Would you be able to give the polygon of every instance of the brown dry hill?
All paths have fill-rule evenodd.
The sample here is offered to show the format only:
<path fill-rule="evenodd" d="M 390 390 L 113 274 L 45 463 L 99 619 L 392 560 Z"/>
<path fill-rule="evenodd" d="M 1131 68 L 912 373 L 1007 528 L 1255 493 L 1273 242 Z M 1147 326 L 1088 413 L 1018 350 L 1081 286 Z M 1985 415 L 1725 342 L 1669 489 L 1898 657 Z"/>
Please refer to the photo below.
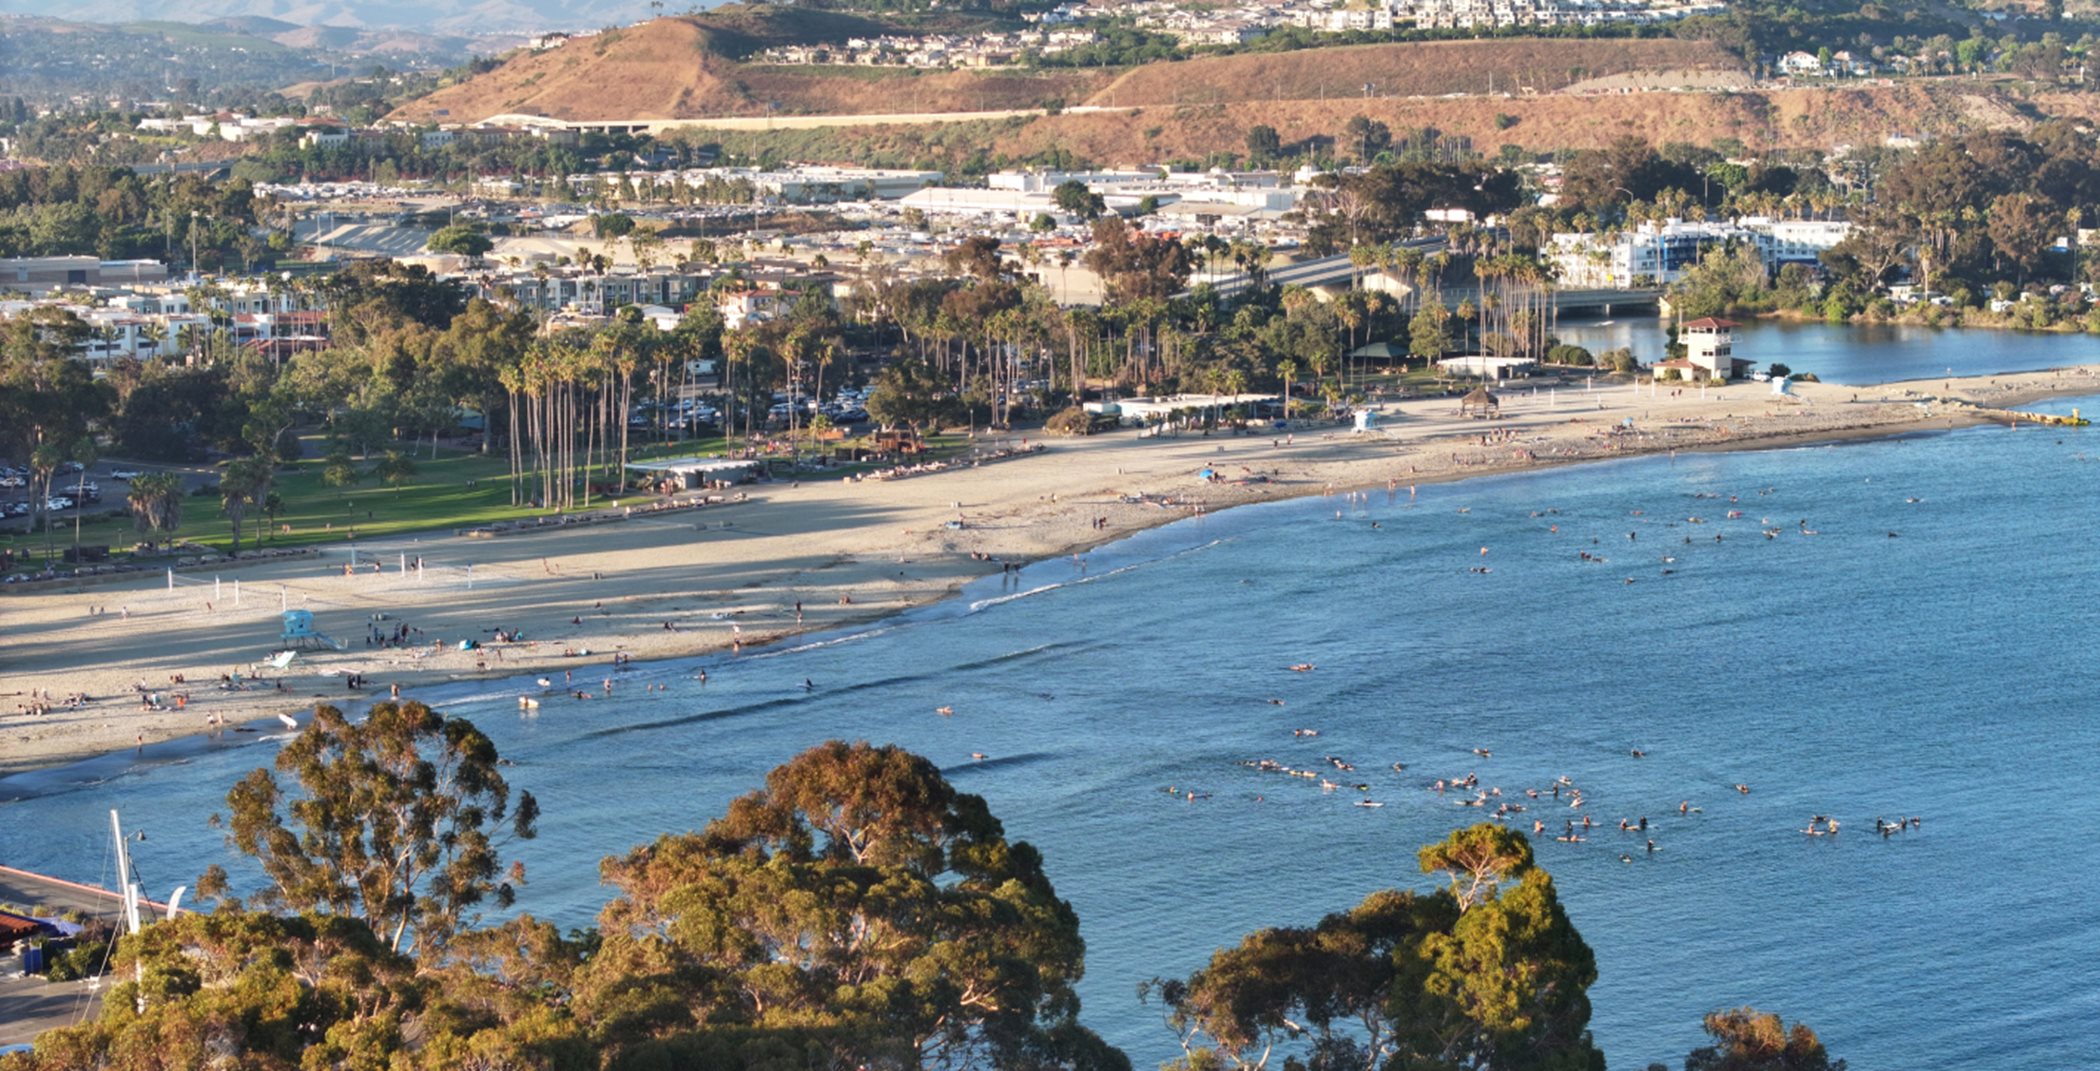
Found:
<path fill-rule="evenodd" d="M 1981 97 L 1973 87 L 1909 85 L 1850 89 L 1793 89 L 1762 92 L 1655 92 L 1593 96 L 1427 98 L 1225 104 L 1142 109 L 1137 115 L 1064 115 L 1037 119 L 1001 138 L 994 150 L 1020 158 L 1055 147 L 1100 164 L 1202 157 L 1214 151 L 1243 152 L 1246 129 L 1257 122 L 1274 126 L 1286 144 L 1318 135 L 1337 136 L 1349 118 L 1360 113 L 1385 122 L 1397 134 L 1427 128 L 1470 138 L 1476 149 L 1492 154 L 1503 143 L 1534 151 L 1597 148 L 1628 134 L 1656 144 L 1673 141 L 1706 144 L 1733 137 L 1751 148 L 1830 148 L 1836 144 L 1875 145 L 1891 134 L 1946 135 L 1979 128 L 1983 103 L 2015 125 L 2020 120 L 1994 98 Z"/>
<path fill-rule="evenodd" d="M 1107 81 L 1106 73 L 949 72 L 934 74 L 888 69 L 752 66 L 729 58 L 767 44 L 799 39 L 838 39 L 858 32 L 881 33 L 880 25 L 833 13 L 800 12 L 785 31 L 781 19 L 755 29 L 705 17 L 668 17 L 583 39 L 544 52 L 520 54 L 498 68 L 403 105 L 391 117 L 407 120 L 469 122 L 504 113 L 534 114 L 561 119 L 643 119 L 765 115 L 769 107 L 781 114 L 835 114 L 963 111 L 1036 107 L 1051 99 L 1079 100 Z"/>
<path fill-rule="evenodd" d="M 1990 113 L 2001 126 L 2028 122 L 1993 86 L 1964 82 L 1836 89 L 1804 88 L 1762 92 L 1653 92 L 1587 96 L 1427 98 L 1194 105 L 942 125 L 878 125 L 771 133 L 688 132 L 687 136 L 717 141 L 743 154 L 773 148 L 797 160 L 844 163 L 875 161 L 902 165 L 951 166 L 979 151 L 1013 160 L 1040 159 L 1053 150 L 1099 165 L 1140 164 L 1203 158 L 1213 152 L 1243 152 L 1249 125 L 1271 123 L 1287 145 L 1317 135 L 1336 136 L 1350 117 L 1360 113 L 1387 123 L 1397 135 L 1426 128 L 1470 138 L 1476 149 L 1491 154 L 1506 142 L 1533 152 L 1601 147 L 1629 134 L 1655 144 L 1674 141 L 1703 144 L 1734 137 L 1752 149 L 1875 145 L 1891 134 L 1946 136 L 1983 128 L 1978 114 Z M 2035 101 L 2045 109 L 2100 119 L 2100 105 L 2087 95 L 2063 94 Z"/>
<path fill-rule="evenodd" d="M 776 16 L 762 23 L 726 23 L 717 16 L 663 18 L 535 54 L 521 54 L 501 67 L 402 106 L 394 117 L 411 120 L 472 121 L 503 113 L 535 114 L 564 119 L 649 119 L 764 115 L 769 104 L 780 114 L 825 115 L 920 113 L 1034 108 L 1052 100 L 1127 105 L 1359 98 L 1368 82 L 1379 97 L 1437 96 L 1507 88 L 1548 92 L 1585 80 L 1645 71 L 1744 77 L 1740 60 L 1708 43 L 1670 40 L 1506 40 L 1365 45 L 1160 62 L 1117 73 L 1095 70 L 917 72 L 897 69 L 747 65 L 730 58 L 785 39 L 839 39 L 871 25 L 828 13 L 802 12 L 792 21 Z"/>
<path fill-rule="evenodd" d="M 1361 98 L 1368 84 L 1374 97 L 1409 97 L 1508 91 L 1550 93 L 1584 80 L 1637 71 L 1745 71 L 1742 59 L 1708 42 L 1661 39 L 1589 40 L 1506 39 L 1498 40 L 1379 44 L 1209 57 L 1144 65 L 1122 75 L 1087 103 L 1106 105 L 1187 104 Z"/>

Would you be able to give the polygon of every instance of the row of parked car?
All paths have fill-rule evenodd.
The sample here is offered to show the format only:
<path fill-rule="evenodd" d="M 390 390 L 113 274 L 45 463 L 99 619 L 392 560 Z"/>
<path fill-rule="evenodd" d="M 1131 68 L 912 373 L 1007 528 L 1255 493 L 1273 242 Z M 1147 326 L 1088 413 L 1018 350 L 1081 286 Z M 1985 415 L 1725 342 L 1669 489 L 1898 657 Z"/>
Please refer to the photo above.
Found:
<path fill-rule="evenodd" d="M 791 402 L 785 394 L 775 393 L 775 402 L 769 410 L 769 420 L 780 423 L 788 422 L 797 403 L 803 408 L 802 421 L 806 423 L 810 417 L 821 414 L 831 420 L 834 425 L 846 425 L 863 423 L 870 419 L 866 407 L 868 388 L 850 388 L 842 391 L 834 400 L 825 403 L 813 398 L 798 399 Z"/>
<path fill-rule="evenodd" d="M 78 478 L 86 469 L 82 463 L 69 461 L 62 464 L 55 470 L 52 485 L 44 504 L 46 511 L 55 512 L 71 509 L 77 505 L 101 502 L 102 494 L 99 484 L 92 480 L 81 482 Z M 22 490 L 31 486 L 33 473 L 28 469 L 0 463 L 0 489 Z M 0 517 L 12 518 L 28 516 L 32 511 L 33 501 L 25 498 L 0 502 Z M 118 469 L 110 473 L 110 479 L 129 480 L 141 474 L 138 470 Z"/>
<path fill-rule="evenodd" d="M 803 410 L 800 422 L 806 423 L 810 417 L 821 414 L 837 425 L 860 424 L 870 419 L 866 406 L 867 389 L 842 390 L 835 399 L 824 403 L 810 397 L 791 401 L 785 393 L 776 393 L 768 414 L 769 423 L 787 425 L 798 404 Z M 653 428 L 661 424 L 696 431 L 720 426 L 722 413 L 714 404 L 695 398 L 674 401 L 646 402 L 635 405 L 630 411 L 629 426 L 636 429 Z"/>

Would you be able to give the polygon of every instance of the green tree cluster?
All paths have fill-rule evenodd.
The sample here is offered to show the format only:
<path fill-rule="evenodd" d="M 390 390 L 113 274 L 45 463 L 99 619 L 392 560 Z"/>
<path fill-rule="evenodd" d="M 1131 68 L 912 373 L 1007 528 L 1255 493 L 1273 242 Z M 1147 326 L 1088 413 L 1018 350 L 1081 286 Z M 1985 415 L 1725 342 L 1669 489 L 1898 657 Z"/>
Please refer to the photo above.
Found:
<path fill-rule="evenodd" d="M 1596 976 L 1594 957 L 1558 904 L 1551 879 L 1536 863 L 1522 834 L 1485 822 L 1457 832 L 1420 852 L 1422 871 L 1447 877 L 1446 887 L 1425 896 L 1395 889 L 1374 893 L 1354 909 L 1327 916 L 1311 927 L 1265 929 L 1216 954 L 1207 966 L 1185 980 L 1155 979 L 1142 993 L 1157 997 L 1184 1053 L 1176 1068 L 1263 1068 L 1274 1053 L 1304 1049 L 1308 1071 L 1381 1068 L 1464 1069 L 1515 1067 L 1601 1071 L 1605 1061 L 1586 1030 L 1591 1009 L 1585 992 Z"/>

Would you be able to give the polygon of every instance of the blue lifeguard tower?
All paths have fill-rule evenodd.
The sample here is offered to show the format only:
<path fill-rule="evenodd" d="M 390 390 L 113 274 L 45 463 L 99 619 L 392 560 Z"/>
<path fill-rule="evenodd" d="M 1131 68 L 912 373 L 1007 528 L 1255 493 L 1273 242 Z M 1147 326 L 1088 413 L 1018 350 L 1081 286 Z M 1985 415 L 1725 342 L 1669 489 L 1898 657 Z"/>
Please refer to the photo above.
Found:
<path fill-rule="evenodd" d="M 282 629 L 281 642 L 287 648 L 303 647 L 314 648 L 325 647 L 339 650 L 343 649 L 343 644 L 319 632 L 314 628 L 312 611 L 301 609 L 283 611 L 282 616 Z"/>

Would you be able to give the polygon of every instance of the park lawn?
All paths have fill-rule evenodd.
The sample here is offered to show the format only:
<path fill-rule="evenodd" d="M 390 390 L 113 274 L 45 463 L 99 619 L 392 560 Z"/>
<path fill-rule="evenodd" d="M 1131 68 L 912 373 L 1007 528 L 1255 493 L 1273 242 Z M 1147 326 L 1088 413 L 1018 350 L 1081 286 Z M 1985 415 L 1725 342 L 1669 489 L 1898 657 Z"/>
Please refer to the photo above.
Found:
<path fill-rule="evenodd" d="M 546 515 L 553 511 L 511 504 L 507 457 L 440 447 L 435 458 L 415 457 L 416 470 L 397 490 L 368 475 L 357 485 L 336 488 L 324 482 L 325 459 L 312 455 L 279 472 L 272 488 L 284 504 L 274 521 L 252 508 L 242 524 L 241 549 L 305 547 L 426 532 L 449 533 L 455 530 Z M 79 527 L 82 546 L 107 545 L 119 558 L 143 538 L 125 506 L 122 484 L 114 484 Z M 184 496 L 182 524 L 174 535 L 177 540 L 230 551 L 233 530 L 215 493 Z M 720 436 L 665 443 L 630 442 L 630 461 L 723 453 L 725 442 Z M 928 437 L 925 459 L 946 459 L 966 454 L 974 445 L 967 435 L 958 432 Z M 0 546 L 40 558 L 47 542 L 43 533 L 0 532 Z M 49 538 L 55 559 L 74 544 L 72 517 L 66 516 Z M 822 472 L 828 478 L 839 478 L 892 465 L 890 461 L 840 464 Z M 611 500 L 595 495 L 588 508 L 607 506 Z M 604 467 L 591 470 L 594 483 L 606 479 Z M 376 457 L 358 461 L 358 468 L 369 471 Z M 309 454 L 319 454 L 319 439 L 307 444 Z M 637 493 L 622 499 L 650 497 Z"/>
<path fill-rule="evenodd" d="M 273 522 L 255 508 L 243 519 L 241 547 L 300 547 L 429 531 L 442 532 L 546 514 L 547 510 L 512 505 L 506 456 L 440 448 L 435 459 L 429 457 L 415 458 L 416 472 L 397 489 L 368 476 L 356 486 L 332 487 L 323 480 L 326 461 L 312 456 L 279 471 L 273 489 L 285 505 Z M 121 554 L 142 539 L 125 505 L 122 483 L 109 488 L 81 526 L 82 545 L 106 545 Z M 174 538 L 224 550 L 232 548 L 232 530 L 216 493 L 184 496 L 182 524 Z M 719 437 L 666 444 L 630 444 L 630 460 L 720 452 L 724 444 Z M 46 543 L 43 533 L 0 532 L 0 546 L 40 555 Z M 63 517 L 50 542 L 58 555 L 74 544 L 71 517 Z M 592 471 L 594 482 L 605 478 L 602 467 Z M 376 458 L 358 462 L 360 469 L 369 469 Z M 593 497 L 591 507 L 607 504 L 603 497 Z"/>

